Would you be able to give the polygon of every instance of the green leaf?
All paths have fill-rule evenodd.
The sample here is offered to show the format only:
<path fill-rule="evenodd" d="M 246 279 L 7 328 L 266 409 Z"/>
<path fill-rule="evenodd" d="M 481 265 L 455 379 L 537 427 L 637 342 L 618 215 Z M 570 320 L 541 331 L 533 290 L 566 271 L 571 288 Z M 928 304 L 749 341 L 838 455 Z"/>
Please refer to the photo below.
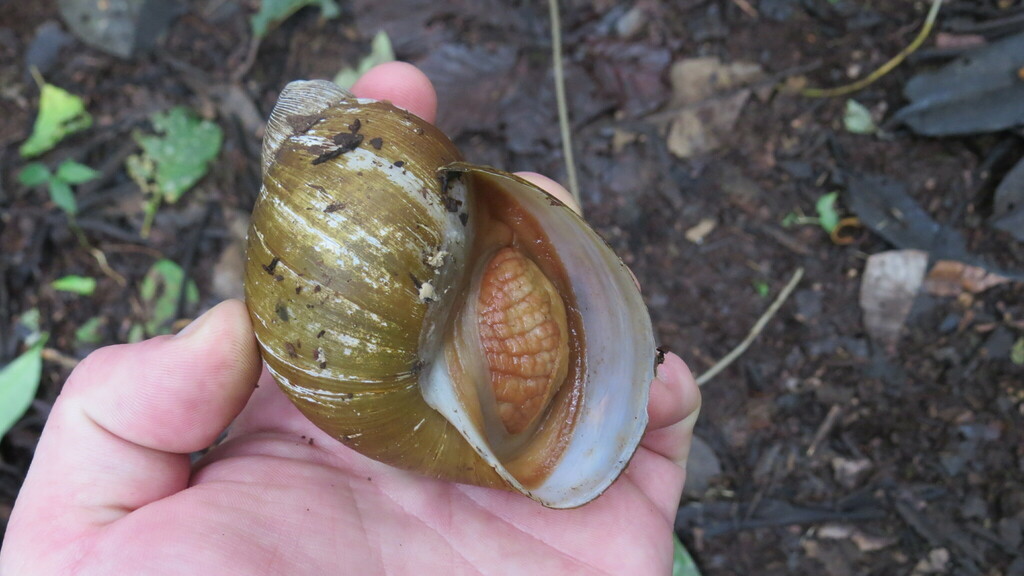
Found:
<path fill-rule="evenodd" d="M 1024 365 L 1024 337 L 1017 339 L 1010 352 L 1010 359 L 1014 364 L 1019 366 Z"/>
<path fill-rule="evenodd" d="M 127 342 L 132 343 L 142 342 L 145 338 L 145 331 L 143 326 L 139 324 L 133 324 L 130 329 L 127 338 Z"/>
<path fill-rule="evenodd" d="M 701 576 L 701 572 L 689 553 L 679 539 L 677 535 L 674 535 L 674 550 L 673 569 L 672 576 Z"/>
<path fill-rule="evenodd" d="M 35 157 L 51 149 L 66 136 L 88 128 L 92 123 L 92 116 L 86 111 L 83 101 L 78 97 L 58 87 L 48 84 L 42 84 L 39 111 L 31 136 L 19 147 L 19 152 L 23 158 Z"/>
<path fill-rule="evenodd" d="M 838 197 L 838 191 L 823 195 L 819 198 L 816 204 L 816 211 L 817 211 L 820 225 L 824 230 L 830 234 L 838 226 L 840 219 L 835 205 Z"/>
<path fill-rule="evenodd" d="M 41 338 L 24 352 L 0 371 L 0 436 L 6 434 L 29 408 L 36 394 L 40 381 L 42 369 L 42 351 L 48 336 L 44 333 Z"/>
<path fill-rule="evenodd" d="M 170 322 L 174 320 L 184 278 L 184 272 L 179 265 L 169 259 L 163 259 L 155 262 L 143 279 L 140 288 L 140 296 L 150 313 L 149 319 L 145 323 L 146 333 L 151 336 L 170 332 Z M 186 289 L 186 304 L 193 305 L 198 302 L 199 294 L 195 282 L 189 281 Z"/>
<path fill-rule="evenodd" d="M 100 316 L 96 316 L 91 318 L 81 325 L 74 333 L 75 337 L 76 346 L 84 346 L 100 344 L 103 340 L 102 330 L 106 319 Z"/>
<path fill-rule="evenodd" d="M 359 78 L 376 65 L 396 60 L 391 41 L 384 30 L 377 32 L 371 43 L 371 52 L 360 61 L 356 68 L 348 67 L 341 70 L 334 79 L 334 83 L 345 89 L 351 88 Z"/>
<path fill-rule="evenodd" d="M 29 187 L 35 187 L 47 183 L 52 177 L 50 170 L 42 163 L 38 162 L 34 162 L 25 166 L 18 176 L 18 181 L 23 185 Z"/>
<path fill-rule="evenodd" d="M 874 122 L 870 111 L 864 106 L 855 100 L 849 98 L 846 102 L 843 119 L 845 129 L 849 132 L 857 134 L 874 134 L 878 129 Z"/>
<path fill-rule="evenodd" d="M 57 168 L 56 177 L 69 184 L 80 184 L 91 180 L 99 176 L 99 172 L 88 166 L 69 159 L 61 163 Z"/>
<path fill-rule="evenodd" d="M 51 285 L 55 290 L 70 292 L 81 295 L 88 296 L 94 293 L 96 286 L 96 281 L 94 278 L 74 275 L 67 275 L 52 282 Z"/>
<path fill-rule="evenodd" d="M 50 180 L 49 185 L 49 192 L 51 200 L 66 213 L 72 216 L 76 214 L 77 210 L 77 205 L 72 190 L 68 184 L 61 180 L 55 178 Z"/>
<path fill-rule="evenodd" d="M 319 5 L 324 19 L 334 19 L 340 14 L 340 9 L 334 0 L 262 0 L 259 11 L 251 17 L 251 24 L 254 36 L 258 38 L 264 38 L 271 28 L 275 27 L 302 8 L 311 5 Z"/>
<path fill-rule="evenodd" d="M 156 113 L 151 119 L 157 135 L 135 133 L 134 138 L 143 149 L 145 158 L 135 163 L 142 165 L 149 161 L 155 166 L 151 176 L 162 199 L 173 204 L 206 174 L 209 164 L 219 153 L 222 141 L 222 131 L 217 124 L 196 118 L 190 111 L 183 107 L 176 107 L 165 113 Z"/>
<path fill-rule="evenodd" d="M 759 296 L 763 298 L 768 296 L 770 292 L 770 285 L 766 282 L 762 280 L 758 280 L 753 283 L 754 288 L 756 292 Z"/>

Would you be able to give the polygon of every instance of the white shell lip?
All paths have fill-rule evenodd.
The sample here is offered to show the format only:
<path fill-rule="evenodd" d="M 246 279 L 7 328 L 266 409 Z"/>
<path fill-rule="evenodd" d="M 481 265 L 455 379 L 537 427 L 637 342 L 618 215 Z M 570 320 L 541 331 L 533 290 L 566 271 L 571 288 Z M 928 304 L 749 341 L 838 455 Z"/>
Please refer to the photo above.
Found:
<path fill-rule="evenodd" d="M 506 189 L 513 188 L 520 204 L 537 219 L 559 254 L 574 290 L 587 337 L 586 352 L 587 358 L 581 410 L 575 428 L 558 464 L 553 467 L 550 475 L 534 488 L 528 489 L 503 466 L 480 431 L 474 427 L 448 381 L 448 367 L 444 361 L 435 362 L 420 381 L 426 401 L 449 420 L 481 456 L 515 489 L 550 508 L 574 508 L 587 503 L 603 493 L 620 475 L 637 449 L 647 425 L 647 405 L 655 368 L 655 341 L 649 314 L 631 273 L 600 236 L 572 210 L 536 186 L 518 177 L 492 169 L 457 163 L 446 168 L 452 172 L 465 172 L 463 178 L 489 177 L 501 180 Z"/>

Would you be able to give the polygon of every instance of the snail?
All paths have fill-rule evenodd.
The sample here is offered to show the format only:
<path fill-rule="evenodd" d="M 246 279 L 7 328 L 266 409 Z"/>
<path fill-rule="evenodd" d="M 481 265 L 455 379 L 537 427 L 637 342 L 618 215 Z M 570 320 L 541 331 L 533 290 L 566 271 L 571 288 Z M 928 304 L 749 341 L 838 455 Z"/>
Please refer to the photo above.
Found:
<path fill-rule="evenodd" d="M 310 421 L 349 447 L 380 462 L 439 479 L 517 491 L 551 508 L 574 508 L 595 499 L 620 475 L 637 447 L 647 424 L 646 406 L 656 361 L 651 320 L 630 272 L 609 247 L 573 210 L 528 181 L 498 170 L 464 163 L 453 143 L 431 124 L 388 103 L 356 98 L 328 81 L 297 81 L 284 88 L 268 121 L 262 151 L 262 189 L 255 206 L 247 241 L 246 300 L 264 361 L 283 391 Z"/>

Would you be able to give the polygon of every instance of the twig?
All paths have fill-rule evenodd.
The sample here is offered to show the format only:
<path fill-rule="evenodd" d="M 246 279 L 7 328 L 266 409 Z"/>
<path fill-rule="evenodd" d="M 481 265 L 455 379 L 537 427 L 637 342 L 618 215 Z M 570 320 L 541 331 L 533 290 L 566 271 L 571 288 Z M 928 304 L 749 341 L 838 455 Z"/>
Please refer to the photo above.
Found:
<path fill-rule="evenodd" d="M 43 348 L 41 355 L 42 359 L 51 362 L 58 364 L 65 368 L 70 370 L 75 368 L 80 361 L 79 359 L 66 355 L 58 350 L 51 348 Z"/>
<path fill-rule="evenodd" d="M 841 412 L 841 408 L 838 404 L 834 404 L 830 409 L 825 418 L 819 427 L 806 453 L 808 457 L 813 457 L 824 441 L 834 428 L 839 416 Z"/>
<path fill-rule="evenodd" d="M 104 274 L 113 279 L 116 283 L 122 287 L 128 286 L 125 278 L 111 267 L 110 267 L 104 252 L 97 248 L 89 247 L 89 251 L 96 260 Z"/>
<path fill-rule="evenodd" d="M 744 353 L 750 345 L 763 330 L 766 325 L 793 291 L 803 275 L 804 270 L 801 266 L 794 273 L 790 280 L 763 315 L 759 318 L 746 337 L 740 344 L 695 380 L 699 387 L 709 381 Z"/>
<path fill-rule="evenodd" d="M 573 152 L 565 90 L 564 72 L 562 62 L 561 30 L 558 0 L 549 0 L 549 8 L 551 24 L 552 50 L 553 67 L 555 80 L 556 97 L 562 143 L 570 192 L 582 211 L 582 206 Z"/>
<path fill-rule="evenodd" d="M 861 80 L 846 85 L 828 89 L 810 88 L 803 90 L 801 94 L 808 97 L 823 98 L 846 95 L 864 88 L 882 77 L 904 61 L 907 57 L 918 49 L 925 42 L 933 27 L 943 0 L 933 0 L 923 26 L 917 37 L 899 53 L 872 73 Z"/>
<path fill-rule="evenodd" d="M 748 0 L 732 0 L 734 4 L 746 14 L 755 20 L 759 19 L 759 14 L 756 8 L 753 7 Z"/>
<path fill-rule="evenodd" d="M 762 225 L 758 229 L 769 236 L 784 247 L 802 256 L 808 256 L 813 253 L 806 245 L 799 242 L 783 232 L 774 228 L 769 225 Z"/>
<path fill-rule="evenodd" d="M 246 74 L 250 71 L 256 60 L 261 43 L 261 38 L 254 37 L 250 42 L 242 61 L 230 75 L 231 82 L 239 84 Z"/>

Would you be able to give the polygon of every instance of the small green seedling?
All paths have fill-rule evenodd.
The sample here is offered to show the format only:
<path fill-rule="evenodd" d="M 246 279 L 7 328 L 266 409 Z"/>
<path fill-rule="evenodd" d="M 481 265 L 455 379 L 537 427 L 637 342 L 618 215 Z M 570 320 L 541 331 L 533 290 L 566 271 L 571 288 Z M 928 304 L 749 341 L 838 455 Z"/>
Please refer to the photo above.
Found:
<path fill-rule="evenodd" d="M 141 232 L 143 237 L 147 237 L 157 210 L 162 202 L 175 203 L 207 173 L 209 164 L 219 154 L 222 141 L 222 131 L 217 124 L 196 117 L 185 107 L 177 107 L 168 111 L 154 114 L 150 119 L 157 134 L 134 133 L 133 137 L 142 149 L 142 154 L 129 156 L 126 161 L 126 167 L 130 176 L 149 197 L 146 206 L 145 220 Z"/>
<path fill-rule="evenodd" d="M 839 224 L 840 220 L 836 207 L 836 202 L 838 198 L 838 192 L 831 192 L 820 197 L 816 203 L 816 211 L 818 215 L 818 223 L 827 233 L 831 234 Z"/>
<path fill-rule="evenodd" d="M 82 99 L 58 87 L 45 83 L 34 69 L 33 73 L 40 88 L 39 112 L 30 137 L 19 148 L 20 155 L 24 158 L 33 158 L 50 150 L 65 137 L 88 128 L 92 123 L 92 118 L 86 109 Z"/>
<path fill-rule="evenodd" d="M 340 13 L 339 5 L 333 0 L 262 0 L 258 12 L 251 17 L 251 24 L 253 35 L 260 40 L 272 29 L 301 9 L 307 6 L 316 5 L 320 7 L 322 14 L 322 18 L 327 20 L 336 18 Z"/>
<path fill-rule="evenodd" d="M 753 286 L 755 291 L 760 297 L 765 298 L 770 294 L 770 285 L 766 282 L 762 280 L 758 280 L 753 282 Z"/>
<path fill-rule="evenodd" d="M 39 331 L 38 320 L 38 310 L 33 309 L 23 314 L 20 324 L 29 331 L 29 335 L 24 339 L 28 349 L 0 370 L 0 438 L 7 433 L 29 408 L 37 392 L 42 373 L 42 352 L 49 335 Z"/>
<path fill-rule="evenodd" d="M 800 211 L 790 212 L 783 218 L 780 224 L 785 228 L 803 225 L 818 225 L 826 232 L 831 235 L 835 229 L 839 226 L 840 220 L 839 214 L 836 207 L 836 203 L 838 199 L 838 191 L 822 195 L 817 201 L 815 207 L 818 217 L 807 216 Z"/>
<path fill-rule="evenodd" d="M 18 181 L 23 185 L 33 188 L 47 186 L 51 200 L 67 214 L 73 217 L 77 212 L 77 204 L 71 187 L 91 180 L 98 176 L 99 172 L 85 165 L 69 159 L 62 162 L 57 168 L 56 173 L 52 173 L 47 166 L 39 162 L 30 163 L 18 174 Z"/>
<path fill-rule="evenodd" d="M 75 275 L 67 275 L 52 282 L 51 285 L 55 290 L 68 292 L 84 296 L 89 296 L 94 293 L 97 283 L 95 278 Z"/>
<path fill-rule="evenodd" d="M 346 67 L 339 72 L 334 79 L 334 83 L 345 89 L 350 89 L 358 79 L 374 66 L 395 60 L 395 56 L 390 39 L 385 31 L 379 31 L 372 40 L 370 53 L 362 59 L 356 67 Z"/>
<path fill-rule="evenodd" d="M 877 127 L 868 108 L 853 99 L 848 99 L 846 103 L 843 118 L 844 127 L 848 132 L 856 134 L 872 134 L 878 131 Z"/>

